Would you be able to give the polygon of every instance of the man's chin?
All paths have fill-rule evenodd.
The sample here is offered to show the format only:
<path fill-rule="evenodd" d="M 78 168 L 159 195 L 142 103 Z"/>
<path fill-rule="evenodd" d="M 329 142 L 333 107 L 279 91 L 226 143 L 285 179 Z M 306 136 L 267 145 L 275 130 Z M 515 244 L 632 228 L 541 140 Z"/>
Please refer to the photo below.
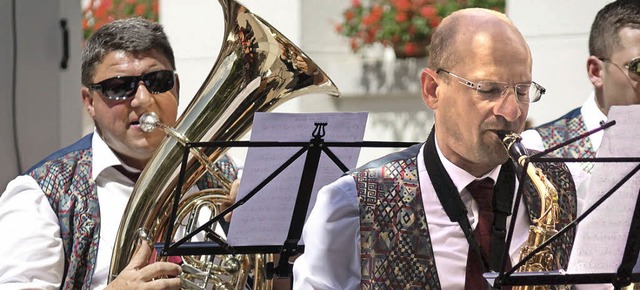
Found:
<path fill-rule="evenodd" d="M 154 153 L 158 147 L 161 140 L 158 140 L 146 138 L 136 138 L 129 141 L 126 147 L 126 155 L 139 160 L 145 159 L 149 159 Z"/>
<path fill-rule="evenodd" d="M 496 162 L 501 164 L 505 162 L 509 159 L 509 155 L 501 141 L 499 141 L 494 143 L 491 147 L 491 151 L 492 159 Z"/>

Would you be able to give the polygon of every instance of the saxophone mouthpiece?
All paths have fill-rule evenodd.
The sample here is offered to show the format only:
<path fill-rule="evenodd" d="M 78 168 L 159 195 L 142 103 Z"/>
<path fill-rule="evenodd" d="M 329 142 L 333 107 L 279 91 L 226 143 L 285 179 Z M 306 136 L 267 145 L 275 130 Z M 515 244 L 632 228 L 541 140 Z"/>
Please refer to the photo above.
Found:
<path fill-rule="evenodd" d="M 521 142 L 522 139 L 519 134 L 510 131 L 502 130 L 497 130 L 497 134 L 501 140 L 505 148 L 511 157 L 513 159 L 517 161 L 520 157 L 528 155 L 527 150 Z"/>
<path fill-rule="evenodd" d="M 509 134 L 513 134 L 512 132 L 505 130 L 499 130 L 495 132 L 497 133 L 497 134 L 501 140 L 504 140 Z"/>

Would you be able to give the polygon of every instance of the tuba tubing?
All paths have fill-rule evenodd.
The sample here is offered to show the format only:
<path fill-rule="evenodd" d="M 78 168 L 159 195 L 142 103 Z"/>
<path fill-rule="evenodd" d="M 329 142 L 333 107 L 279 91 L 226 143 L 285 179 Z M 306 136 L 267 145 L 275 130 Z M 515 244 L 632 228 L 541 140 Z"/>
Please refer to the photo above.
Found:
<path fill-rule="evenodd" d="M 174 130 L 187 140 L 193 142 L 218 141 L 231 141 L 240 139 L 251 127 L 254 113 L 268 111 L 293 98 L 308 94 L 326 94 L 338 97 L 338 89 L 331 80 L 305 53 L 269 24 L 234 0 L 218 0 L 222 7 L 225 21 L 224 41 L 217 60 L 205 81 L 177 122 Z M 109 283 L 124 269 L 133 255 L 138 241 L 138 231 L 143 228 L 154 243 L 164 241 L 163 225 L 158 223 L 171 214 L 173 193 L 177 184 L 184 148 L 181 144 L 184 140 L 165 138 L 143 171 L 134 188 L 122 218 L 114 246 L 109 275 Z M 203 175 L 208 167 L 191 155 L 186 162 L 185 179 L 181 192 L 185 192 Z M 203 153 L 210 162 L 214 162 L 226 152 L 227 148 L 203 148 Z M 307 66 L 296 66 L 294 58 L 302 59 Z"/>

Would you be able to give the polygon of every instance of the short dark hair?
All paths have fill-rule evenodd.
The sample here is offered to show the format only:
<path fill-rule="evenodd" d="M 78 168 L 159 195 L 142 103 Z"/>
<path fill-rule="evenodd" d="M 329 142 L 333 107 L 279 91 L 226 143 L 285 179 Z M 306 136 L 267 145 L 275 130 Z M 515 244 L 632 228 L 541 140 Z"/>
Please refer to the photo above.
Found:
<path fill-rule="evenodd" d="M 82 85 L 87 86 L 92 83 L 96 68 L 103 60 L 106 55 L 111 52 L 121 50 L 132 53 L 137 53 L 146 52 L 154 50 L 165 56 L 169 61 L 174 71 L 175 69 L 175 60 L 172 48 L 162 26 L 158 23 L 141 18 L 128 18 L 114 21 L 106 24 L 98 29 L 87 41 L 82 54 L 81 67 L 81 79 Z"/>
<path fill-rule="evenodd" d="M 429 46 L 429 59 L 428 67 L 435 71 L 439 68 L 450 68 L 457 58 L 455 47 L 456 46 L 455 39 L 458 33 L 457 29 L 459 29 L 459 18 L 452 17 L 447 25 L 439 25 L 435 30 L 432 36 L 430 45 Z"/>
<path fill-rule="evenodd" d="M 606 58 L 610 58 L 614 49 L 620 46 L 620 42 L 619 31 L 623 28 L 627 27 L 635 29 L 640 29 L 640 1 L 636 0 L 618 0 L 608 4 L 598 12 L 592 25 L 589 38 L 589 53 L 594 56 Z"/>

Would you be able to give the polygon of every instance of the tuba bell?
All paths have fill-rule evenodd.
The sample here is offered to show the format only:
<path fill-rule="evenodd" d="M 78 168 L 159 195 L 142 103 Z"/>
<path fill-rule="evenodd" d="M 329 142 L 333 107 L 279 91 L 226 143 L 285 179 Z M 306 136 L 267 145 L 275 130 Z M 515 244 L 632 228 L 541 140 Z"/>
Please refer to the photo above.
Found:
<path fill-rule="evenodd" d="M 224 180 L 212 164 L 224 155 L 226 148 L 216 148 L 208 147 L 195 151 L 183 162 L 184 142 L 227 141 L 238 140 L 250 129 L 255 112 L 269 111 L 286 101 L 301 95 L 316 93 L 338 96 L 338 90 L 328 76 L 301 50 L 269 24 L 234 0 L 219 0 L 223 10 L 225 23 L 224 42 L 218 57 L 206 80 L 178 120 L 175 128 L 167 127 L 150 113 L 140 122 L 151 130 L 159 127 L 171 136 L 164 139 L 137 181 L 124 213 L 115 241 L 109 276 L 109 283 L 125 268 L 135 251 L 140 229 L 150 244 L 164 242 L 168 229 L 184 227 L 180 220 L 205 207 L 213 216 L 219 212 L 219 205 L 227 199 L 228 191 L 204 190 L 186 197 L 182 194 L 175 226 L 168 225 L 173 205 L 173 195 L 185 193 L 207 172 L 220 178 L 220 182 L 228 189 L 229 180 Z M 268 289 L 260 267 L 267 258 L 257 255 L 219 255 L 215 257 L 181 257 L 183 270 L 183 287 L 191 289 L 243 289 L 247 273 L 253 273 L 254 289 Z M 176 189 L 181 163 L 186 167 L 182 189 Z M 215 265 L 214 261 L 222 261 Z"/>

